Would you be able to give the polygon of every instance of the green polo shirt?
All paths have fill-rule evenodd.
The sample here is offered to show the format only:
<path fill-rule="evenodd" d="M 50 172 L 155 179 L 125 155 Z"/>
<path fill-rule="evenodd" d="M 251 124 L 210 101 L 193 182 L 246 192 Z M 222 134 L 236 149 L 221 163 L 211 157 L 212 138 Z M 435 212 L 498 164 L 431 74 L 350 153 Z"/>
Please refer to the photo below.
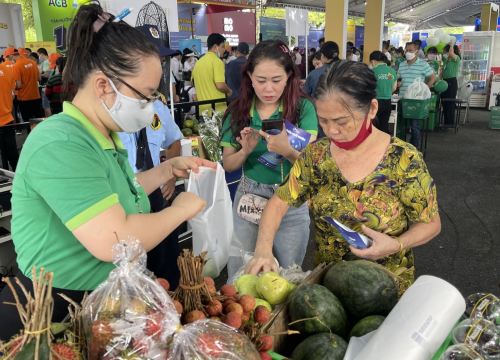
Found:
<path fill-rule="evenodd" d="M 397 80 L 397 74 L 395 70 L 390 67 L 386 64 L 380 63 L 373 68 L 373 71 L 377 79 L 377 84 L 376 89 L 377 99 L 384 100 L 392 99 L 391 98 L 393 91 L 393 87 Z"/>
<path fill-rule="evenodd" d="M 440 65 L 438 61 L 436 60 L 428 60 L 428 64 L 430 65 L 434 72 L 436 76 L 439 74 L 439 67 Z"/>
<path fill-rule="evenodd" d="M 262 137 L 258 143 L 254 150 L 248 157 L 244 164 L 243 168 L 245 176 L 259 183 L 266 184 L 280 184 L 288 174 L 292 165 L 288 160 L 283 160 L 283 173 L 280 165 L 274 169 L 261 164 L 257 159 L 262 155 L 267 152 L 267 144 Z M 303 98 L 299 103 L 299 116 L 298 127 L 305 130 L 313 135 L 317 135 L 318 129 L 318 121 L 315 108 L 311 101 Z M 221 147 L 233 147 L 239 149 L 239 145 L 235 139 L 230 129 L 231 117 L 230 112 L 226 118 L 223 125 Z M 262 127 L 262 121 L 253 103 L 251 110 L 252 117 L 250 127 L 260 131 Z M 282 119 L 283 107 L 280 105 L 278 109 L 269 117 L 269 120 Z"/>
<path fill-rule="evenodd" d="M 450 58 L 446 59 L 443 58 L 443 79 L 457 78 L 458 74 L 460 67 L 461 60 L 459 56 L 457 56 L 453 59 Z"/>
<path fill-rule="evenodd" d="M 30 278 L 32 266 L 41 267 L 54 273 L 54 287 L 73 290 L 92 290 L 105 280 L 115 265 L 98 260 L 77 240 L 72 231 L 116 204 L 120 204 L 127 214 L 146 213 L 150 211 L 149 201 L 142 187 L 138 184 L 127 159 L 127 153 L 116 133 L 111 133 L 114 144 L 104 137 L 75 106 L 65 101 L 62 113 L 50 117 L 35 128 L 24 145 L 16 172 L 12 192 L 12 234 L 20 270 Z"/>

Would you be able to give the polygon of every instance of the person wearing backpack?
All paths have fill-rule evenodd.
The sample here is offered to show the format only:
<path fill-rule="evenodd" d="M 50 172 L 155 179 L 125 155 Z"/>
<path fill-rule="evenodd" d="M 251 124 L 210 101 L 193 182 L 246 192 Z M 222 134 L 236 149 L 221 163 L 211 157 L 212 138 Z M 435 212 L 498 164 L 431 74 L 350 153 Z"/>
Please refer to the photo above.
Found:
<path fill-rule="evenodd" d="M 191 82 L 186 81 L 183 88 L 182 89 L 179 96 L 179 102 L 181 103 L 185 103 L 192 102 L 196 101 L 196 94 L 195 87 L 193 86 Z M 183 105 L 181 109 L 183 113 L 195 113 L 195 106 Z"/>

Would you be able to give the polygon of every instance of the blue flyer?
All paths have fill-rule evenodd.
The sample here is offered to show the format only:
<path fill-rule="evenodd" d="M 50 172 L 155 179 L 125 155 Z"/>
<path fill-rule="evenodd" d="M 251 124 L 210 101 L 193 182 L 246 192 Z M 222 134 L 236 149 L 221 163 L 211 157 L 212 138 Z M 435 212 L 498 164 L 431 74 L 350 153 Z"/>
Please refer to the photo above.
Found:
<path fill-rule="evenodd" d="M 328 216 L 324 216 L 323 219 L 338 230 L 346 242 L 352 246 L 359 249 L 365 249 L 371 246 L 372 240 L 366 236 L 355 231 L 349 228 L 338 221 Z"/>
<path fill-rule="evenodd" d="M 308 144 L 311 138 L 311 134 L 304 130 L 295 126 L 287 120 L 285 120 L 285 128 L 287 132 L 290 145 L 297 151 L 302 151 Z M 266 152 L 258 158 L 259 162 L 271 168 L 275 168 L 284 160 L 283 156 L 273 152 Z M 278 135 L 281 131 L 273 129 L 267 132 L 271 135 Z"/>

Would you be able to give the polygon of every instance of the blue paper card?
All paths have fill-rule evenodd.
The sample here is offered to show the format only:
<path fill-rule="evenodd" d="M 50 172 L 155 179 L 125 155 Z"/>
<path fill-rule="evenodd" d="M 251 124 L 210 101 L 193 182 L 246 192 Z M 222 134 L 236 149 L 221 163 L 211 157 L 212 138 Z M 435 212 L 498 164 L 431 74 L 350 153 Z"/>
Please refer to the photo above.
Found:
<path fill-rule="evenodd" d="M 351 229 L 339 222 L 339 221 L 328 216 L 324 216 L 323 219 L 331 225 L 335 227 L 340 233 L 343 236 L 344 240 L 352 246 L 359 249 L 365 249 L 371 246 L 372 240 L 366 236 Z"/>
<path fill-rule="evenodd" d="M 311 138 L 311 134 L 304 130 L 295 126 L 287 120 L 285 120 L 285 128 L 287 132 L 290 145 L 297 151 L 302 151 L 308 144 Z M 266 152 L 258 158 L 259 162 L 271 168 L 275 168 L 285 159 L 280 155 L 273 152 Z M 272 135 L 277 135 L 282 131 L 275 129 L 266 132 Z"/>

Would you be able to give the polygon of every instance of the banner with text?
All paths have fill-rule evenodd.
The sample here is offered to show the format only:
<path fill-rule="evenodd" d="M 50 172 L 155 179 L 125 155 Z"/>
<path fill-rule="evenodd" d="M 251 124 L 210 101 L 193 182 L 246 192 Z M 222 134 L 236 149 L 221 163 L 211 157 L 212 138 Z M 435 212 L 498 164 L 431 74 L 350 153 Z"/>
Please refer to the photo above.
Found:
<path fill-rule="evenodd" d="M 192 37 L 204 37 L 208 36 L 208 23 L 206 15 L 206 6 L 195 4 L 178 4 L 178 32 L 170 32 L 171 48 L 182 50 L 181 41 L 192 39 Z"/>
<path fill-rule="evenodd" d="M 79 4 L 77 0 L 32 0 L 33 12 L 34 19 L 37 38 L 38 41 L 54 41 L 57 33 L 63 33 L 65 28 L 67 30 L 77 11 Z"/>
<path fill-rule="evenodd" d="M 286 23 L 284 19 L 280 19 L 265 17 L 260 17 L 260 32 L 262 36 L 262 40 L 270 40 L 279 39 L 283 41 L 288 45 L 288 40 L 286 34 Z"/>
<path fill-rule="evenodd" d="M 213 13 L 207 15 L 208 21 L 208 27 L 209 33 L 220 33 L 225 37 L 231 46 L 236 46 L 240 42 L 246 42 L 250 44 L 256 44 L 256 21 L 255 14 L 236 11 L 231 11 L 229 12 Z"/>

